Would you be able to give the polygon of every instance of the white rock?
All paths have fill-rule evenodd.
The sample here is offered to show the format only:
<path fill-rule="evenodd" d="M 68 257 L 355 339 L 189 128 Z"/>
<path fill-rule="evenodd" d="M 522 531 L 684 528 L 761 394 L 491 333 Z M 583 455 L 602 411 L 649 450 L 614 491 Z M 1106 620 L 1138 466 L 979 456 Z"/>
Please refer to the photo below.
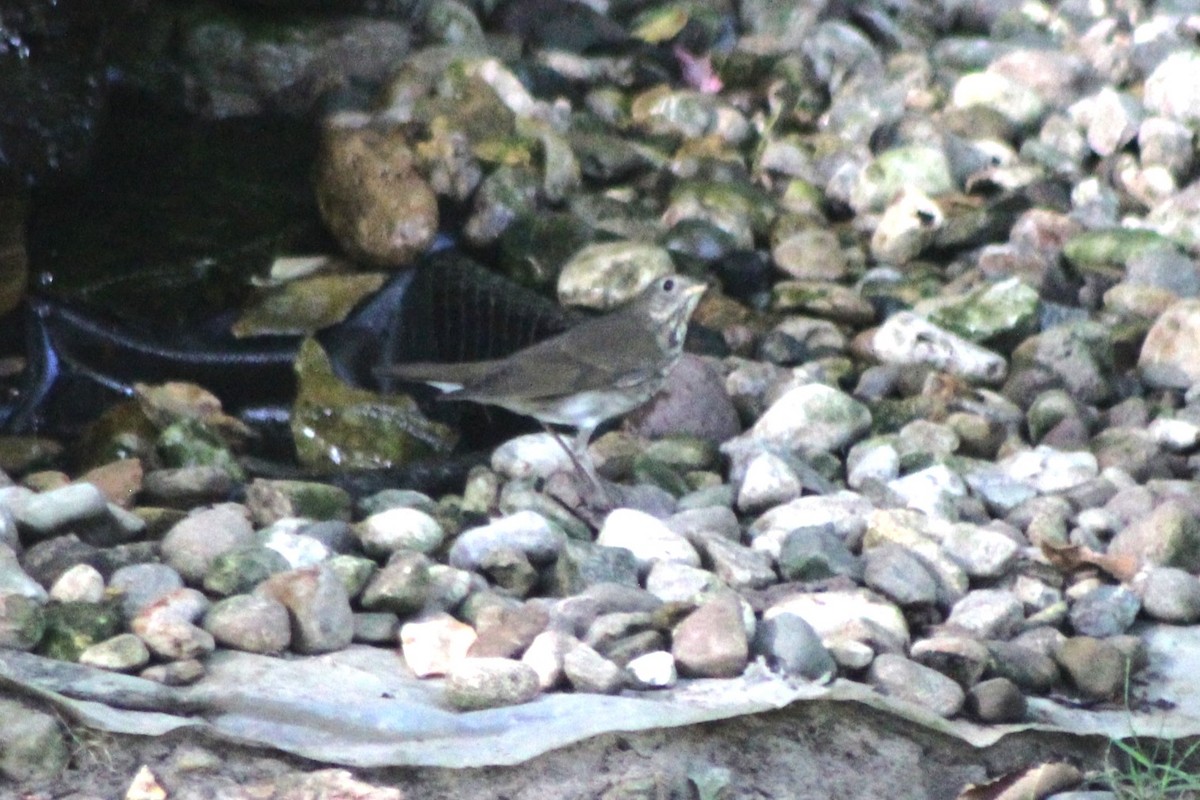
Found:
<path fill-rule="evenodd" d="M 752 442 L 762 445 L 772 445 L 800 452 L 833 452 L 848 446 L 866 433 L 871 426 L 871 415 L 867 408 L 849 395 L 825 384 L 811 383 L 790 389 L 772 403 L 750 430 L 722 447 L 723 451 L 740 443 Z"/>
<path fill-rule="evenodd" d="M 492 454 L 491 467 L 497 473 L 509 479 L 518 479 L 539 477 L 546 478 L 556 473 L 573 469 L 573 463 L 561 444 L 550 433 L 542 432 L 517 437 L 502 444 Z"/>
<path fill-rule="evenodd" d="M 737 505 L 745 513 L 756 513 L 777 505 L 788 502 L 799 497 L 803 489 L 803 484 L 790 465 L 782 458 L 772 453 L 761 453 L 752 459 L 746 469 L 737 498 Z"/>
<path fill-rule="evenodd" d="M 1192 450 L 1200 440 L 1200 426 L 1190 420 L 1180 419 L 1159 418 L 1150 423 L 1148 430 L 1153 440 L 1165 449 L 1175 452 L 1183 452 Z"/>
<path fill-rule="evenodd" d="M 665 602 L 694 602 L 704 595 L 721 587 L 722 583 L 713 573 L 698 567 L 671 561 L 657 561 L 650 568 L 645 580 L 645 589 Z"/>
<path fill-rule="evenodd" d="M 876 330 L 871 343 L 875 356 L 885 363 L 903 365 L 926 365 L 970 381 L 988 384 L 1000 384 L 1007 374 L 1007 364 L 1001 356 L 935 325 L 911 312 L 900 312 L 893 315 Z"/>
<path fill-rule="evenodd" d="M 549 630 L 538 634 L 533 640 L 520 659 L 537 673 L 540 688 L 544 691 L 551 689 L 558 685 L 563 679 L 563 661 L 566 653 L 579 643 L 578 639 L 561 631 Z"/>
<path fill-rule="evenodd" d="M 1147 110 L 1193 127 L 1200 122 L 1200 86 L 1194 78 L 1200 70 L 1200 54 L 1192 50 L 1182 50 L 1171 54 L 1161 62 L 1146 79 L 1143 85 L 1143 103 Z"/>
<path fill-rule="evenodd" d="M 1045 110 L 1044 102 L 1035 91 L 1005 76 L 992 72 L 977 72 L 963 75 L 953 87 L 951 101 L 953 106 L 961 109 L 982 106 L 996 111 L 1015 124 L 1021 126 L 1033 124 Z"/>
<path fill-rule="evenodd" d="M 617 241 L 590 244 L 581 249 L 562 267 L 557 284 L 558 300 L 564 305 L 584 307 L 599 310 L 608 310 L 629 301 L 654 280 L 674 272 L 671 256 L 665 249 L 651 244 L 628 241 Z"/>
<path fill-rule="evenodd" d="M 653 651 L 633 659 L 625 667 L 641 686 L 649 688 L 667 688 L 674 685 L 678 679 L 674 657 L 668 651 Z"/>
<path fill-rule="evenodd" d="M 456 538 L 449 552 L 449 563 L 458 569 L 475 570 L 488 554 L 499 549 L 509 548 L 521 551 L 535 565 L 548 563 L 554 560 L 565 544 L 566 536 L 543 516 L 533 511 L 526 510 L 509 515 L 483 526 L 466 530 Z"/>
<path fill-rule="evenodd" d="M 778 559 L 783 539 L 796 528 L 808 526 L 832 525 L 835 533 L 847 543 L 859 541 L 866 528 L 867 516 L 873 509 L 872 503 L 857 493 L 842 491 L 831 495 L 802 497 L 772 509 L 761 516 L 750 526 L 749 532 L 753 548 L 769 553 L 774 559 Z"/>
<path fill-rule="evenodd" d="M 622 547 L 632 552 L 642 572 L 647 572 L 655 561 L 672 561 L 695 567 L 701 566 L 699 554 L 686 538 L 670 530 L 664 522 L 646 513 L 632 509 L 619 508 L 611 512 L 606 518 L 596 539 L 596 544 L 608 547 Z"/>
<path fill-rule="evenodd" d="M 467 652 L 477 637 L 475 629 L 444 612 L 423 619 L 406 623 L 400 628 L 400 640 L 402 653 L 409 668 L 418 678 L 445 674 L 457 663 L 467 657 Z"/>
<path fill-rule="evenodd" d="M 826 647 L 838 640 L 853 640 L 869 645 L 877 652 L 905 652 L 909 641 L 909 630 L 903 615 L 896 606 L 879 600 L 872 592 L 862 590 L 796 594 L 770 607 L 763 614 L 764 621 L 787 612 L 803 618 L 821 638 Z"/>
<path fill-rule="evenodd" d="M 333 554 L 323 543 L 313 537 L 287 530 L 286 525 L 293 524 L 298 526 L 310 524 L 308 520 L 284 519 L 272 524 L 270 528 L 261 531 L 256 535 L 261 545 L 277 552 L 285 559 L 292 568 L 308 567 L 328 560 Z"/>
<path fill-rule="evenodd" d="M 1043 494 L 1065 491 L 1096 477 L 1100 471 L 1095 455 L 1085 451 L 1064 452 L 1045 445 L 1040 445 L 1032 449 L 1021 451 L 1001 460 L 998 464 L 1010 477 L 1031 487 Z"/>
<path fill-rule="evenodd" d="M 49 595 L 51 599 L 60 602 L 75 602 L 98 603 L 103 599 L 105 588 L 103 576 L 93 567 L 87 564 L 77 564 L 66 571 L 57 579 L 51 588 Z"/>
<path fill-rule="evenodd" d="M 890 444 L 883 443 L 869 446 L 862 456 L 849 467 L 847 477 L 847 484 L 854 489 L 859 489 L 868 481 L 888 482 L 898 476 L 900 460 L 896 448 Z"/>
<path fill-rule="evenodd" d="M 373 514 L 365 518 L 356 528 L 356 533 L 366 553 L 374 557 L 385 557 L 398 550 L 408 550 L 428 554 L 440 547 L 445 537 L 442 527 L 434 518 L 419 509 L 403 507 L 395 507 Z"/>
<path fill-rule="evenodd" d="M 916 258 L 932 242 L 935 235 L 944 223 L 944 216 L 939 207 L 929 196 L 922 192 L 906 188 L 885 210 L 870 239 L 870 250 L 876 261 L 883 263 L 904 264 Z"/>
<path fill-rule="evenodd" d="M 961 477 L 944 465 L 938 464 L 888 482 L 888 488 L 902 498 L 908 507 L 923 512 L 929 516 L 950 519 L 957 518 L 955 500 L 967 496 L 967 486 Z"/>

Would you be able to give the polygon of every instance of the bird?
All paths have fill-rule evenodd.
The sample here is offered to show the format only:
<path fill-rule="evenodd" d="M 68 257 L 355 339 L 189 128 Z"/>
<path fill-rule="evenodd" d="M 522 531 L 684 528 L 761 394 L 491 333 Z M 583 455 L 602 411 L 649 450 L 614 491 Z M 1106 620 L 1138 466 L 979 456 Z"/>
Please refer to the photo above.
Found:
<path fill-rule="evenodd" d="M 682 353 L 689 320 L 708 285 L 682 274 L 668 274 L 652 281 L 628 303 L 605 314 L 588 319 L 556 335 L 499 359 L 456 363 L 424 362 L 390 365 L 380 373 L 403 381 L 426 383 L 445 393 L 439 399 L 494 405 L 537 420 L 564 449 L 574 465 L 602 494 L 608 496 L 587 455 L 587 446 L 598 425 L 635 409 L 657 394 Z M 552 427 L 556 425 L 574 428 L 577 434 L 569 446 Z"/>

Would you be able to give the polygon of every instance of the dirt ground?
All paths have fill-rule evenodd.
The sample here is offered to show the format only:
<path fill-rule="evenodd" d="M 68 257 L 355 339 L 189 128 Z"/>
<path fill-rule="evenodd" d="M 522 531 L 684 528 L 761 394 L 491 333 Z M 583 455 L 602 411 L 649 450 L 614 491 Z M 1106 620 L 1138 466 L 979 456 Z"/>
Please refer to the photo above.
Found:
<path fill-rule="evenodd" d="M 303 797 L 313 800 L 565 800 L 851 800 L 939 800 L 956 797 L 963 787 L 1049 760 L 1065 760 L 1087 771 L 1102 767 L 1107 746 L 1106 739 L 1030 733 L 1010 736 L 983 750 L 857 703 L 820 701 L 794 704 L 784 710 L 669 730 L 604 735 L 540 756 L 517 766 L 475 769 L 403 768 L 349 770 L 353 779 L 389 791 L 351 790 L 311 778 L 329 766 L 264 750 L 205 740 L 192 731 L 156 738 L 114 735 L 74 728 L 72 765 L 61 778 L 41 786 L 0 786 L 0 797 L 27 800 L 80 800 L 124 798 L 138 769 L 146 765 L 169 800 L 278 800 Z M 129 796 L 130 800 L 151 800 L 151 794 Z"/>

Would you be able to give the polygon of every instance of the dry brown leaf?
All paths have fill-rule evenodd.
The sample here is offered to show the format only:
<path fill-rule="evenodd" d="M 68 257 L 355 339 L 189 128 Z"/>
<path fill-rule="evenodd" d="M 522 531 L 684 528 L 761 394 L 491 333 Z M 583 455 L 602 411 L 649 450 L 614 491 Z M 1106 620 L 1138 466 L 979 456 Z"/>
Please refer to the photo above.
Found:
<path fill-rule="evenodd" d="M 1133 578 L 1141 568 L 1140 560 L 1132 555 L 1112 555 L 1098 552 L 1086 547 L 1078 545 L 1056 546 L 1042 542 L 1041 547 L 1042 553 L 1053 566 L 1064 572 L 1070 572 L 1085 566 L 1095 566 L 1122 582 Z"/>
<path fill-rule="evenodd" d="M 1083 779 L 1082 773 L 1071 764 L 1052 762 L 1031 767 L 1022 772 L 1010 773 L 983 784 L 970 784 L 958 795 L 957 800 L 1038 800 L 1079 785 Z"/>

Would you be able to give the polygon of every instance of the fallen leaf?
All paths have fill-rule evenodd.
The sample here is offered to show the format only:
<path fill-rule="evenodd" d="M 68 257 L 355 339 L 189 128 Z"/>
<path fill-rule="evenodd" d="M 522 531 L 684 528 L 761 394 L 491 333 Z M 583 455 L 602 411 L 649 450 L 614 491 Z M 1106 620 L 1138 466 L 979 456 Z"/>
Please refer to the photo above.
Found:
<path fill-rule="evenodd" d="M 1070 572 L 1085 566 L 1095 566 L 1121 581 L 1128 581 L 1136 575 L 1141 567 L 1140 560 L 1132 555 L 1112 555 L 1101 553 L 1080 545 L 1057 546 L 1043 542 L 1041 546 L 1042 553 L 1053 566 L 1064 572 Z"/>
<path fill-rule="evenodd" d="M 1031 767 L 1023 771 L 1010 773 L 983 784 L 970 784 L 958 795 L 957 800 L 1038 800 L 1079 785 L 1083 779 L 1082 773 L 1072 765 L 1059 762 L 1052 762 Z"/>

